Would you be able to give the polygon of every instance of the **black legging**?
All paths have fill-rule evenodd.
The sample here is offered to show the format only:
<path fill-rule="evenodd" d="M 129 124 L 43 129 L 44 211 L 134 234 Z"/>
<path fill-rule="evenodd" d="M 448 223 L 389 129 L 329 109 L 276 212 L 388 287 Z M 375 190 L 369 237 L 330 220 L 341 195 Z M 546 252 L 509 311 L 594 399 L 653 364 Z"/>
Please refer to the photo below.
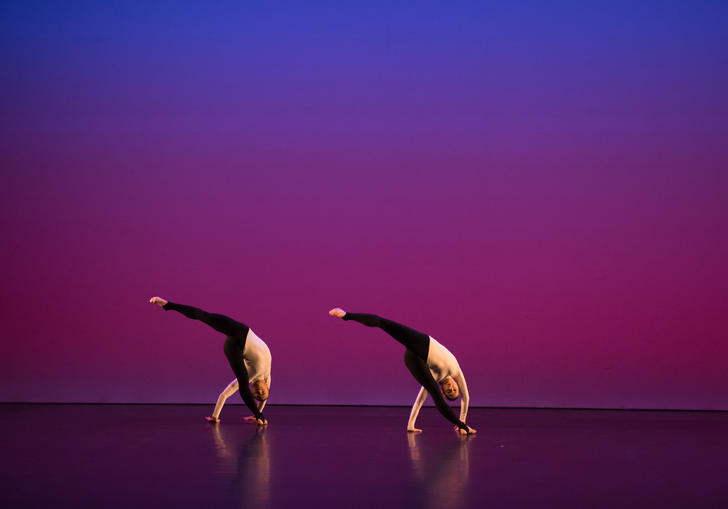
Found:
<path fill-rule="evenodd" d="M 258 408 L 249 387 L 249 376 L 244 363 L 243 352 L 249 327 L 224 315 L 206 312 L 198 308 L 185 305 L 168 302 L 162 307 L 166 310 L 175 310 L 189 318 L 199 320 L 227 336 L 224 343 L 224 353 L 237 379 L 239 386 L 239 392 L 244 402 L 257 419 L 265 420 Z"/>
<path fill-rule="evenodd" d="M 455 416 L 451 408 L 445 401 L 440 391 L 439 385 L 433 377 L 426 363 L 429 351 L 430 337 L 411 328 L 373 314 L 353 313 L 345 313 L 343 320 L 353 320 L 370 327 L 378 327 L 384 331 L 406 347 L 404 358 L 405 365 L 414 377 L 431 395 L 438 410 L 444 417 L 461 429 L 468 430 L 467 426 Z"/>

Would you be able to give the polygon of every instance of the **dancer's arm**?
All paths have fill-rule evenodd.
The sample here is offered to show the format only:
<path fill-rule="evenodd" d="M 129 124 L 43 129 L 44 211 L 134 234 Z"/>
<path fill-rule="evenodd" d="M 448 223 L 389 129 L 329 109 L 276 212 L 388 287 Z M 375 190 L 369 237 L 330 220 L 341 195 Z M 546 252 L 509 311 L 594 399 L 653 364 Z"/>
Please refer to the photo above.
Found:
<path fill-rule="evenodd" d="M 461 434 L 466 434 L 475 433 L 476 431 L 463 422 L 458 420 L 451 408 L 446 402 L 440 390 L 439 384 L 432 379 L 430 375 L 431 383 L 424 377 L 421 379 L 421 383 L 427 388 L 429 393 L 432 397 L 436 407 L 441 414 L 448 420 L 453 423 Z M 428 370 L 427 374 L 430 374 Z"/>
<path fill-rule="evenodd" d="M 418 416 L 419 412 L 427 397 L 428 393 L 425 387 L 421 387 L 417 397 L 412 407 L 407 427 L 408 432 L 420 433 L 422 430 L 415 428 L 415 423 Z"/>
<path fill-rule="evenodd" d="M 267 399 L 261 402 L 258 402 L 258 407 L 259 411 L 263 412 L 262 411 L 266 405 L 267 401 Z M 266 384 L 268 388 L 268 394 L 270 391 L 271 383 L 271 379 L 269 375 L 265 380 Z"/>
<path fill-rule="evenodd" d="M 206 418 L 209 422 L 219 422 L 219 417 L 222 409 L 227 399 L 237 391 L 238 391 L 238 383 L 237 379 L 232 380 L 226 388 L 219 394 L 216 405 L 213 412 L 211 416 Z"/>
<path fill-rule="evenodd" d="M 469 405 L 469 395 L 467 385 L 462 370 L 455 376 L 453 376 L 453 380 L 455 381 L 458 386 L 460 392 L 461 400 L 460 420 L 465 423 L 468 411 Z"/>

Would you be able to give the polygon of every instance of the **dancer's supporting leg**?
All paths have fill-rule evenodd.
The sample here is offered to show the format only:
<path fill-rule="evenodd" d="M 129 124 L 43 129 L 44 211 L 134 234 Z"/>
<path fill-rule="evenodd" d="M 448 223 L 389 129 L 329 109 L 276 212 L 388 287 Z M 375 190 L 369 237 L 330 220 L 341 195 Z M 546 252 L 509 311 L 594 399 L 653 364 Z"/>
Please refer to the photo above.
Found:
<path fill-rule="evenodd" d="M 224 352 L 229 364 L 237 379 L 241 397 L 261 425 L 266 422 L 263 414 L 259 411 L 249 387 L 249 379 L 243 358 L 243 352 L 245 345 L 245 341 L 249 328 L 244 324 L 221 314 L 209 313 L 201 309 L 191 306 L 169 302 L 159 297 L 153 297 L 150 302 L 158 304 L 166 310 L 174 310 L 191 319 L 199 320 L 227 336 L 224 345 Z"/>
<path fill-rule="evenodd" d="M 345 320 L 353 320 L 367 326 L 380 328 L 407 348 L 405 355 L 405 364 L 414 377 L 427 391 L 432 397 L 439 412 L 448 420 L 465 432 L 470 432 L 470 428 L 456 417 L 449 405 L 444 401 L 438 384 L 434 379 L 426 363 L 428 354 L 430 339 L 428 335 L 388 319 L 373 314 L 355 313 L 349 313 L 337 308 L 329 312 L 334 316 L 339 316 Z"/>
<path fill-rule="evenodd" d="M 225 339 L 224 348 L 224 353 L 238 381 L 239 388 L 239 392 L 244 402 L 253 414 L 260 424 L 265 423 L 265 418 L 258 408 L 249 387 L 249 378 L 247 370 L 244 363 L 243 353 L 244 347 L 244 342 L 240 342 L 237 338 L 229 336 Z"/>

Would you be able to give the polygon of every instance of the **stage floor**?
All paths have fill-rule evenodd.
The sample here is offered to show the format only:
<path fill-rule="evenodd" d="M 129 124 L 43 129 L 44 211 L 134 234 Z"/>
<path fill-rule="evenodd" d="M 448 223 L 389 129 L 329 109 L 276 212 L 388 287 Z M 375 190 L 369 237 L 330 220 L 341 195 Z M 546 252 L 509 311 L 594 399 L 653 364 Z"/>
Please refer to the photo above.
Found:
<path fill-rule="evenodd" d="M 273 508 L 332 507 L 502 508 L 728 507 L 728 413 L 471 409 L 468 420 L 479 432 L 473 437 L 461 437 L 430 407 L 423 409 L 418 424 L 425 432 L 417 436 L 404 432 L 409 409 L 393 407 L 270 406 L 265 412 L 271 424 L 264 431 L 239 419 L 247 413 L 243 406 L 226 406 L 221 424 L 213 425 L 201 419 L 211 411 L 211 406 L 183 405 L 30 405 L 0 404 L 1 495 L 2 507 L 145 507 L 201 508 L 248 507 Z"/>

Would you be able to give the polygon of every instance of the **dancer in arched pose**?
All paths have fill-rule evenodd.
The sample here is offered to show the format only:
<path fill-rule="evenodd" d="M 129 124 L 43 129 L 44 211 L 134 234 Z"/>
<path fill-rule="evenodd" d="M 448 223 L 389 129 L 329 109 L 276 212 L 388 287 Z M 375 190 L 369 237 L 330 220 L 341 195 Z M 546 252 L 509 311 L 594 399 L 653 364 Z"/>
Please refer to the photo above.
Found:
<path fill-rule="evenodd" d="M 233 383 L 229 384 L 220 396 L 213 415 L 205 418 L 211 422 L 219 422 L 219 414 L 226 399 L 237 389 L 246 405 L 250 410 L 259 425 L 268 424 L 261 411 L 269 396 L 271 361 L 271 355 L 267 346 L 247 325 L 220 314 L 210 313 L 194 307 L 170 302 L 160 297 L 151 297 L 150 302 L 158 305 L 166 310 L 174 310 L 191 319 L 199 320 L 227 336 L 224 343 L 224 353 L 236 377 L 237 388 L 233 388 Z"/>
<path fill-rule="evenodd" d="M 405 364 L 413 376 L 422 387 L 412 408 L 407 428 L 408 432 L 420 433 L 420 429 L 415 428 L 415 422 L 421 407 L 426 399 L 427 393 L 431 395 L 438 410 L 447 419 L 454 424 L 456 429 L 462 434 L 472 434 L 477 432 L 465 424 L 469 402 L 469 397 L 466 382 L 458 363 L 453 354 L 432 337 L 400 324 L 373 314 L 349 313 L 340 308 L 333 308 L 328 314 L 347 320 L 352 320 L 370 327 L 378 327 L 406 347 L 404 359 Z M 461 403 L 460 419 L 458 419 L 443 398 L 443 394 L 450 400 L 456 400 L 460 392 L 462 396 Z"/>

